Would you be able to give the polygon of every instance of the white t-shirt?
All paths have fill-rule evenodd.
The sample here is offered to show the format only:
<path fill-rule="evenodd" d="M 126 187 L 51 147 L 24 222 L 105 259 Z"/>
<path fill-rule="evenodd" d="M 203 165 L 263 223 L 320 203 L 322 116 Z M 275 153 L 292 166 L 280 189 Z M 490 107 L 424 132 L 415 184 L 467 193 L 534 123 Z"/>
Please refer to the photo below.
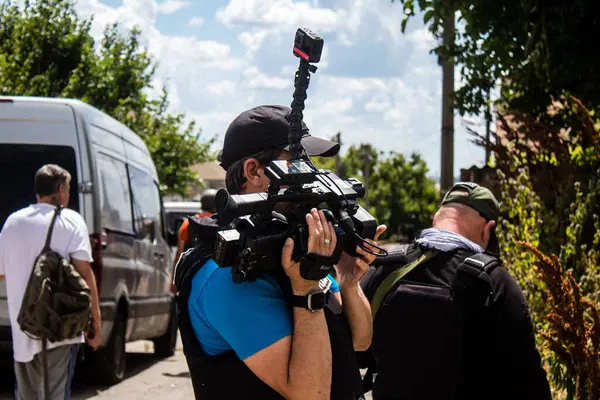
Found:
<path fill-rule="evenodd" d="M 7 298 L 12 334 L 14 360 L 23 363 L 31 361 L 37 353 L 41 352 L 41 341 L 32 339 L 22 332 L 17 322 L 17 318 L 33 265 L 43 247 L 49 226 L 55 211 L 55 207 L 49 204 L 39 203 L 20 210 L 9 216 L 0 234 L 0 275 L 5 275 L 6 280 Z M 50 245 L 51 249 L 67 259 L 74 259 L 92 262 L 91 249 L 87 227 L 81 215 L 70 209 L 63 209 L 55 223 Z M 48 350 L 62 345 L 83 342 L 83 336 L 65 341 L 53 343 L 48 342 Z"/>

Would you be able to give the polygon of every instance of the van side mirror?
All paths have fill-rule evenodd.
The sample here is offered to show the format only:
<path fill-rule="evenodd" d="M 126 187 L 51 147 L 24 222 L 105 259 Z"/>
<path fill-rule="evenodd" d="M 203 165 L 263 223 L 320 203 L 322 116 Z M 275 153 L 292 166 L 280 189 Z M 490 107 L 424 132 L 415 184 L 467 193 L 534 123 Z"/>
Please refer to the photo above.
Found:
<path fill-rule="evenodd" d="M 147 218 L 143 220 L 143 230 L 144 238 L 148 238 L 152 243 L 155 240 L 156 236 L 156 232 L 155 227 L 156 229 L 155 221 L 151 219 Z"/>

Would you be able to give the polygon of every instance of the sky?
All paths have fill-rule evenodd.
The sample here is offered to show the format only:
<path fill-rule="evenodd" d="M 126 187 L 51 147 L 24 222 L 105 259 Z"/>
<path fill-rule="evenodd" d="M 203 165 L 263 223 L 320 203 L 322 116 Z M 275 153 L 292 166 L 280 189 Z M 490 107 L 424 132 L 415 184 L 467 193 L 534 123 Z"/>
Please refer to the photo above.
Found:
<path fill-rule="evenodd" d="M 401 33 L 402 7 L 399 1 L 380 0 L 98 0 L 78 0 L 77 7 L 82 16 L 93 16 L 92 34 L 99 39 L 106 24 L 119 22 L 124 30 L 136 25 L 142 30 L 142 42 L 159 64 L 153 85 L 155 93 L 164 85 L 169 89 L 172 111 L 181 112 L 198 122 L 204 138 L 217 137 L 215 148 L 219 148 L 228 125 L 242 111 L 263 104 L 291 105 L 294 76 L 299 60 L 292 53 L 295 31 L 301 27 L 309 28 L 324 38 L 324 51 L 316 73 L 311 78 L 303 117 L 313 136 L 329 138 L 341 131 L 342 153 L 351 145 L 369 143 L 381 151 L 394 151 L 407 154 L 418 151 L 427 163 L 432 177 L 438 177 L 440 172 L 441 68 L 430 50 L 436 43 L 418 16 L 408 23 L 406 33 Z M 454 176 L 458 176 L 460 168 L 483 165 L 484 150 L 471 143 L 463 118 L 455 115 Z M 459 84 L 458 69 L 455 80 Z"/>

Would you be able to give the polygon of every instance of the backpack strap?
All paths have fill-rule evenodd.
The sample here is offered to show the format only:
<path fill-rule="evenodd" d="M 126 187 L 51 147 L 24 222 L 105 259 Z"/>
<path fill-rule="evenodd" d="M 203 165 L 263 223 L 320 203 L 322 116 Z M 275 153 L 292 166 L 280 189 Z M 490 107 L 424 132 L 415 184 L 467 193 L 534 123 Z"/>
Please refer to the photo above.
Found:
<path fill-rule="evenodd" d="M 57 206 L 54 213 L 53 217 L 48 230 L 45 242 L 43 249 L 43 251 L 48 250 L 50 250 L 50 244 L 55 222 L 58 216 L 61 212 L 62 210 L 62 206 Z"/>
<path fill-rule="evenodd" d="M 462 263 L 458 266 L 456 275 L 451 285 L 457 299 L 468 298 L 463 304 L 469 304 L 472 306 L 479 306 L 488 307 L 494 294 L 493 286 L 490 276 L 491 272 L 497 267 L 501 265 L 500 259 L 489 253 L 477 253 L 464 259 Z"/>
<path fill-rule="evenodd" d="M 435 256 L 438 252 L 431 249 L 412 262 L 404 266 L 397 269 L 391 273 L 380 283 L 372 297 L 371 303 L 371 311 L 373 320 L 374 320 L 382 302 L 387 294 L 402 278 L 419 265 Z M 370 364 L 363 378 L 363 391 L 366 393 L 372 390 L 373 386 L 373 375 L 376 369 L 375 364 Z M 402 256 L 406 256 L 408 245 L 407 247 L 401 248 L 399 252 Z M 375 273 L 375 268 L 370 269 L 371 275 Z M 367 279 L 371 279 L 370 275 Z"/>
<path fill-rule="evenodd" d="M 412 262 L 398 269 L 391 273 L 384 279 L 375 292 L 371 301 L 372 318 L 374 320 L 382 302 L 387 293 L 407 274 L 420 264 L 430 259 L 437 254 L 437 251 L 430 250 L 424 253 L 418 258 Z"/>

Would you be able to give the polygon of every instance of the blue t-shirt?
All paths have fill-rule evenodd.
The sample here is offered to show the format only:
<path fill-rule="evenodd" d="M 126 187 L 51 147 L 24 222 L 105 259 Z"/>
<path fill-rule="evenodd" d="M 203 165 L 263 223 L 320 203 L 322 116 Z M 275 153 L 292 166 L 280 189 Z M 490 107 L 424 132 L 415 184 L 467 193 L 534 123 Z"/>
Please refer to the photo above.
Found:
<path fill-rule="evenodd" d="M 243 360 L 293 332 L 293 316 L 290 312 L 278 283 L 271 277 L 267 276 L 259 278 L 255 282 L 233 283 L 230 268 L 221 268 L 211 259 L 198 271 L 192 281 L 192 287 L 188 303 L 188 307 L 191 324 L 204 352 L 209 355 L 216 355 L 233 349 L 238 357 Z M 339 286 L 332 276 L 327 277 L 332 281 L 331 292 L 339 292 Z"/>

